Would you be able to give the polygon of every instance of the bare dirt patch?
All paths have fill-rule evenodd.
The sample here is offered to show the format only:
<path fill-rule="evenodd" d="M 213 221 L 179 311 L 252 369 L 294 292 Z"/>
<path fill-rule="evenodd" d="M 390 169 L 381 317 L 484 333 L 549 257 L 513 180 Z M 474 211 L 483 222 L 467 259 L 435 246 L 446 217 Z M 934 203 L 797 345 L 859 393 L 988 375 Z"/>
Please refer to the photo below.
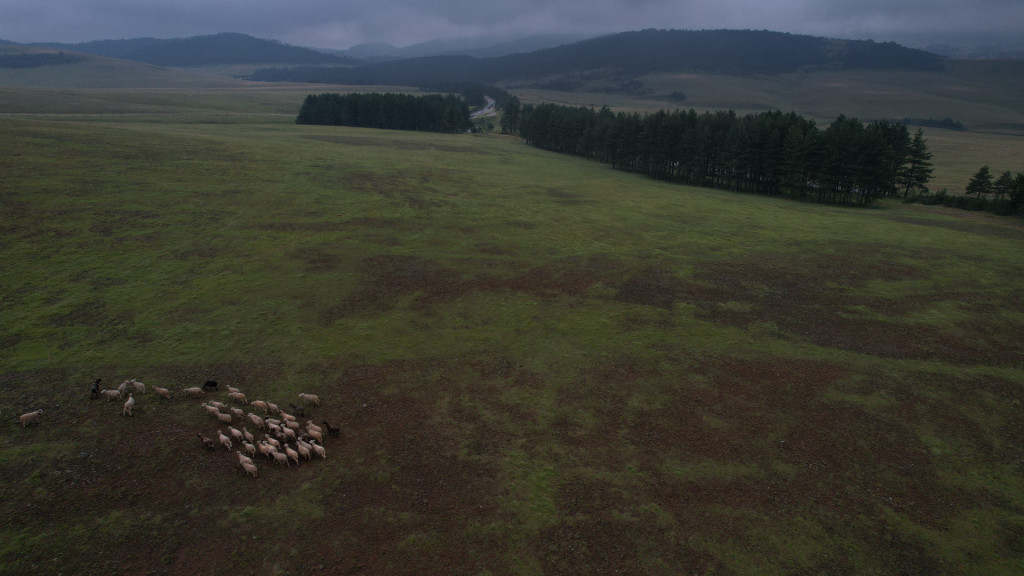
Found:
<path fill-rule="evenodd" d="M 774 327 L 791 338 L 808 340 L 822 346 L 894 358 L 926 358 L 941 357 L 960 362 L 981 362 L 1012 363 L 1022 350 L 1020 343 L 1008 340 L 992 341 L 981 328 L 989 324 L 987 319 L 977 323 L 962 323 L 957 331 L 901 320 L 902 316 L 935 302 L 936 296 L 925 295 L 898 300 L 860 294 L 859 290 L 873 280 L 899 280 L 921 278 L 925 272 L 900 260 L 908 255 L 873 246 L 870 253 L 843 254 L 827 257 L 788 259 L 772 255 L 704 264 L 693 274 L 693 281 L 683 287 L 684 300 L 698 306 L 703 316 L 711 321 L 747 328 L 756 324 Z M 886 317 L 862 314 L 862 308 Z"/>

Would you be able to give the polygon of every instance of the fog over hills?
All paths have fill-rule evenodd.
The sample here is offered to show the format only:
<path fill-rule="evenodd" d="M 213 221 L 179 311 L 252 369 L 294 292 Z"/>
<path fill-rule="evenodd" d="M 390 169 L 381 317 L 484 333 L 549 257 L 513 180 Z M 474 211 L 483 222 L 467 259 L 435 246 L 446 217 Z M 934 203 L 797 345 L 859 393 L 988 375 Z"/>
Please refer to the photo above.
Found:
<path fill-rule="evenodd" d="M 585 35 L 552 34 L 548 35 L 534 35 L 504 39 L 489 37 L 446 39 L 439 39 L 415 44 L 400 48 L 385 42 L 373 42 L 356 45 L 340 53 L 356 59 L 400 59 L 444 55 L 461 55 L 479 58 L 497 57 L 520 53 L 525 53 L 579 42 L 590 37 Z"/>
<path fill-rule="evenodd" d="M 293 46 L 272 40 L 260 39 L 237 33 L 221 33 L 213 35 L 170 39 L 140 38 L 124 40 L 106 40 L 72 44 L 58 43 L 42 43 L 33 45 L 93 54 L 163 66 L 198 66 L 216 64 L 245 64 L 249 63 L 270 64 L 346 64 L 347 58 L 308 48 Z"/>
<path fill-rule="evenodd" d="M 840 40 L 765 31 L 733 30 L 701 31 L 645 30 L 604 36 L 554 48 L 490 58 L 450 55 L 371 63 L 345 68 L 317 68 L 265 69 L 257 72 L 252 79 L 267 81 L 295 81 L 364 84 L 424 85 L 457 82 L 479 82 L 490 83 L 578 74 L 588 71 L 630 78 L 648 74 L 677 71 L 695 71 L 722 74 L 776 74 L 808 69 L 884 69 L 939 70 L 943 67 L 942 57 L 890 43 Z"/>

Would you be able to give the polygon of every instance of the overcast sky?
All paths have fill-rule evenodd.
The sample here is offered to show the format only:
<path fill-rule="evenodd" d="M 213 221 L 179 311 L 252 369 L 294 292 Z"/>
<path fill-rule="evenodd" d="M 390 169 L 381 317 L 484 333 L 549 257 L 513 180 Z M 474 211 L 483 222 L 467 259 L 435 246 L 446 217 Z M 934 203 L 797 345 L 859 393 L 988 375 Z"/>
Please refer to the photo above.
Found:
<path fill-rule="evenodd" d="M 21 42 L 73 42 L 144 37 L 171 38 L 229 32 L 239 32 L 302 46 L 343 49 L 364 42 L 383 41 L 402 46 L 439 38 L 494 37 L 497 41 L 510 36 L 538 33 L 605 33 L 652 28 L 677 29 L 762 29 L 842 38 L 908 41 L 912 39 L 919 45 L 942 41 L 953 33 L 1014 37 L 1024 36 L 1024 0 L 495 0 L 0 0 L 0 39 Z"/>

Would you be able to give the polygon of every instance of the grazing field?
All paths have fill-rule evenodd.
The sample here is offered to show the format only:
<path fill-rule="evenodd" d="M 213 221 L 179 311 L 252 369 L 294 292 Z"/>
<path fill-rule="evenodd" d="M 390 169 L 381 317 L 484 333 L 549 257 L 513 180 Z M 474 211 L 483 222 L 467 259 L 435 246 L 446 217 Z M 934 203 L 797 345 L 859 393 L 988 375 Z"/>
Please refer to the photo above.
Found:
<path fill-rule="evenodd" d="M 509 137 L 388 132 L 294 125 L 273 93 L 102 96 L 91 118 L 64 102 L 0 118 L 0 379 L 4 433 L 0 461 L 0 574 L 25 574 L 1020 574 L 1024 567 L 1024 233 L 1020 220 L 892 203 L 869 209 L 845 209 L 668 185 L 533 149 Z M 205 450 L 196 437 L 226 430 L 199 405 L 212 398 L 228 404 L 226 384 L 285 408 L 304 392 L 318 394 L 322 405 L 304 407 L 311 420 L 340 425 L 340 438 L 324 437 L 327 457 L 286 467 L 257 456 L 258 478 L 249 477 L 228 449 Z M 135 396 L 134 416 L 122 416 L 122 401 L 89 400 L 89 385 L 99 377 L 106 388 L 135 377 L 151 389 Z M 201 399 L 187 399 L 180 391 L 213 379 L 221 386 Z M 43 408 L 40 423 L 22 428 L 17 415 Z M 119 97 L 142 109 L 118 115 Z M 156 398 L 153 385 L 172 389 L 171 401 Z"/>

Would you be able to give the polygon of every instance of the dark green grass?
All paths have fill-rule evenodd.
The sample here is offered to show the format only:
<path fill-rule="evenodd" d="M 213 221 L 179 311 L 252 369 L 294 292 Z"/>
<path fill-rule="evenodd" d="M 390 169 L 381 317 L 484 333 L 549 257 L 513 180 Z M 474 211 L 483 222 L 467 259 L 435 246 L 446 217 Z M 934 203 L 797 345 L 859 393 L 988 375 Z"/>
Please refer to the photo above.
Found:
<path fill-rule="evenodd" d="M 892 204 L 869 210 L 851 210 L 666 185 L 532 149 L 512 139 L 297 126 L 272 120 L 208 126 L 175 111 L 161 121 L 0 119 L 0 375 L 7 425 L 0 466 L 0 569 L 4 574 L 75 572 L 504 574 L 635 573 L 1020 573 L 1024 531 L 1023 333 L 1024 231 L 1012 221 Z M 345 438 L 327 442 L 329 459 L 286 470 L 258 460 L 260 478 L 246 478 L 228 451 L 203 452 L 194 434 L 215 435 L 215 422 L 192 400 L 140 396 L 135 418 L 120 417 L 120 402 L 88 401 L 88 384 L 99 376 L 110 386 L 128 377 L 178 390 L 214 378 L 286 407 L 301 392 L 319 393 L 324 405 L 312 413 L 342 425 Z M 42 424 L 25 430 L 13 422 L 18 413 L 42 407 Z M 205 107 L 186 98 L 171 108 Z"/>

